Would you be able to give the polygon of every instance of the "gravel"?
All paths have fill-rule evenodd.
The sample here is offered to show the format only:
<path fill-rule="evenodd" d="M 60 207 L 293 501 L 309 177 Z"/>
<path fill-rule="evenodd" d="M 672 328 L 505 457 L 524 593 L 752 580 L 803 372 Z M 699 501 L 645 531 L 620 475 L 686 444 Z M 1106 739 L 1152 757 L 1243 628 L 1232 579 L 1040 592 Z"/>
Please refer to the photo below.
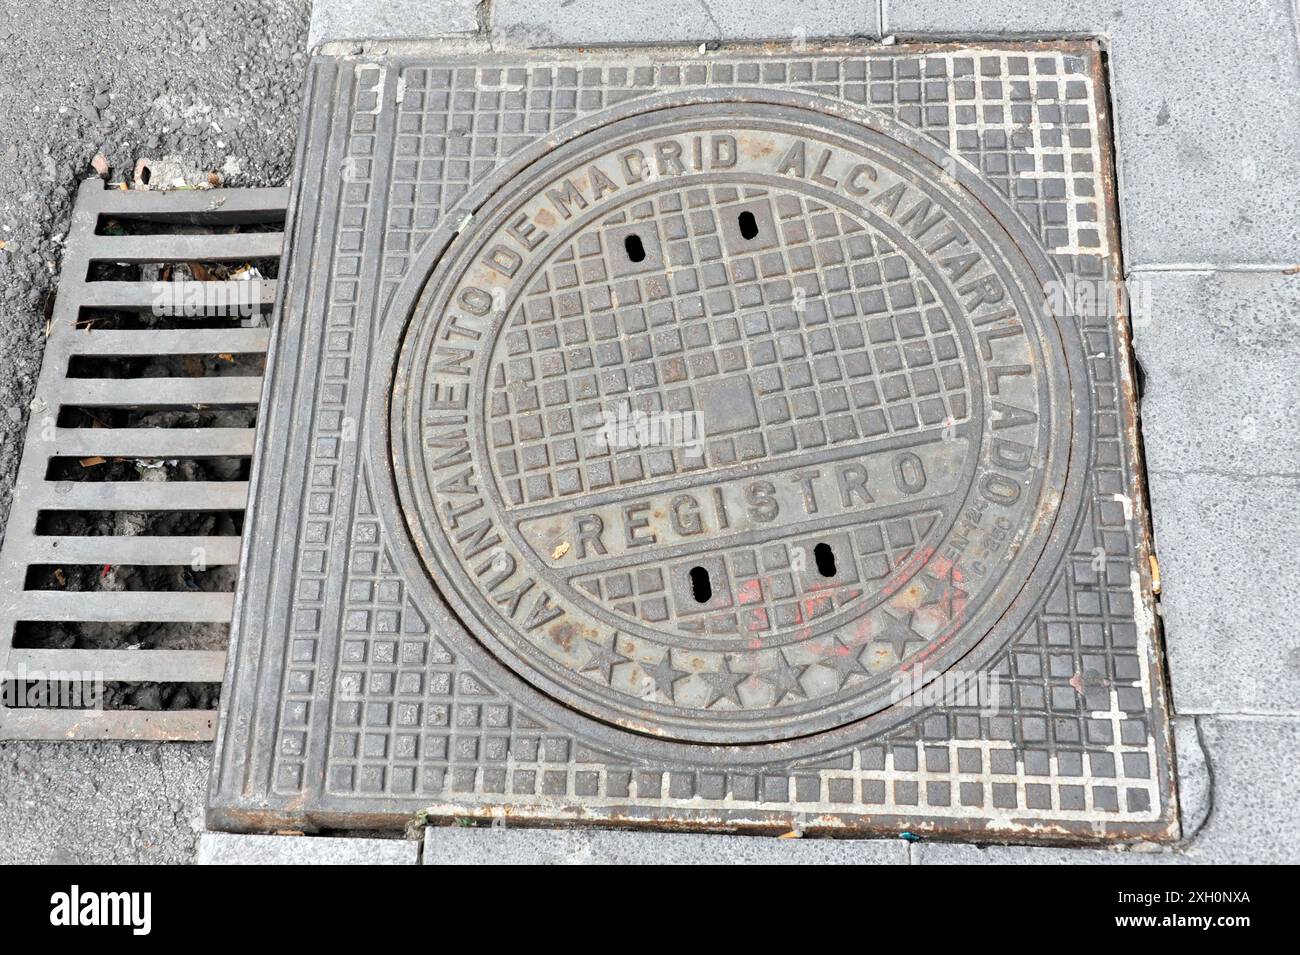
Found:
<path fill-rule="evenodd" d="M 7 743 L 0 743 L 0 864 L 185 864 L 193 861 L 202 829 L 206 774 L 212 752 L 211 744 L 88 743 Z"/>

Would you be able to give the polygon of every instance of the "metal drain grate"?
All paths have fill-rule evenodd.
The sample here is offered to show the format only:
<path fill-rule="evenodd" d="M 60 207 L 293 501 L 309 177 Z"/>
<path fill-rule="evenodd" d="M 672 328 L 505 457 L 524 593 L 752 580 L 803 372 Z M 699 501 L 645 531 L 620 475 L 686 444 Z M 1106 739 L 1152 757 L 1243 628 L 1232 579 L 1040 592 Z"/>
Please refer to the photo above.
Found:
<path fill-rule="evenodd" d="M 248 493 L 247 475 L 276 283 L 246 269 L 242 277 L 214 278 L 212 263 L 279 262 L 287 188 L 154 192 L 112 191 L 97 179 L 83 183 L 75 204 L 60 284 L 0 561 L 0 675 L 19 684 L 83 688 L 90 679 L 102 686 L 146 684 L 221 684 L 225 649 L 172 649 L 164 635 L 192 627 L 228 628 L 233 608 L 233 586 L 210 593 L 192 579 L 215 568 L 231 578 L 239 563 L 243 511 Z M 86 696 L 37 701 L 7 692 L 0 706 L 0 739 L 210 739 L 216 712 L 210 708 L 145 709 L 86 706 Z M 153 624 L 152 638 L 117 646 L 103 634 Z M 112 584 L 85 590 L 62 589 L 74 569 Z M 185 480 L 203 468 L 187 462 L 215 462 L 225 467 L 224 480 Z M 174 567 L 179 589 L 149 589 L 146 577 Z M 213 513 L 223 513 L 224 534 L 185 532 Z M 229 427 L 229 408 L 242 408 L 247 426 Z M 123 583 L 114 569 L 130 567 L 137 576 Z M 194 281 L 174 280 L 186 270 Z M 76 517 L 97 514 L 98 523 Z"/>

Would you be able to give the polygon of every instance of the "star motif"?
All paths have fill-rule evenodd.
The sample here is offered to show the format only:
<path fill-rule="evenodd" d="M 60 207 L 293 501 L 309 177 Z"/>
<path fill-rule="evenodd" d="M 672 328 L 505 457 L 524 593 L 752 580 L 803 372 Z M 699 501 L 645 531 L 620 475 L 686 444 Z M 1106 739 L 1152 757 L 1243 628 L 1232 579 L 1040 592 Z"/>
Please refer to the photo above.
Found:
<path fill-rule="evenodd" d="M 703 672 L 694 674 L 709 686 L 711 691 L 709 700 L 705 703 L 705 708 L 710 707 L 719 700 L 725 697 L 738 706 L 742 704 L 736 687 L 750 677 L 750 673 L 738 673 L 731 671 L 728 661 L 724 655 L 720 670 L 711 673 Z"/>
<path fill-rule="evenodd" d="M 773 706 L 779 705 L 786 695 L 794 694 L 800 698 L 806 699 L 806 695 L 799 680 L 808 666 L 791 666 L 783 653 L 778 653 L 776 666 L 770 670 L 759 671 L 756 675 L 772 685 L 774 694 L 772 702 Z"/>
<path fill-rule="evenodd" d="M 879 642 L 889 644 L 894 650 L 897 659 L 901 661 L 904 657 L 906 650 L 906 644 L 911 641 L 920 641 L 924 639 L 912 629 L 911 624 L 915 611 L 910 611 L 903 616 L 895 616 L 886 609 L 885 614 L 887 623 L 878 634 L 873 635 L 872 643 Z"/>
<path fill-rule="evenodd" d="M 945 575 L 939 576 L 928 572 L 924 573 L 927 589 L 926 598 L 921 602 L 920 607 L 938 606 L 945 619 L 951 621 L 957 612 L 958 601 L 964 606 L 969 594 L 959 586 L 955 578 L 956 566 L 950 565 Z"/>
<path fill-rule="evenodd" d="M 837 641 L 830 651 L 818 659 L 818 664 L 836 671 L 839 676 L 837 689 L 842 688 L 852 674 L 861 674 L 866 675 L 868 672 L 859 659 L 861 652 L 849 647 L 841 642 Z"/>
<path fill-rule="evenodd" d="M 596 671 L 600 673 L 606 683 L 610 683 L 612 679 L 612 671 L 614 667 L 623 662 L 631 662 L 631 658 L 618 653 L 616 648 L 618 635 L 614 634 L 609 647 L 588 639 L 584 639 L 588 650 L 588 660 L 580 667 L 580 672 Z"/>
<path fill-rule="evenodd" d="M 686 671 L 679 670 L 673 667 L 671 661 L 671 650 L 665 650 L 664 654 L 659 663 L 652 667 L 642 660 L 638 664 L 644 673 L 654 681 L 657 690 L 661 693 L 671 702 L 675 702 L 674 687 L 676 681 L 688 675 Z"/>

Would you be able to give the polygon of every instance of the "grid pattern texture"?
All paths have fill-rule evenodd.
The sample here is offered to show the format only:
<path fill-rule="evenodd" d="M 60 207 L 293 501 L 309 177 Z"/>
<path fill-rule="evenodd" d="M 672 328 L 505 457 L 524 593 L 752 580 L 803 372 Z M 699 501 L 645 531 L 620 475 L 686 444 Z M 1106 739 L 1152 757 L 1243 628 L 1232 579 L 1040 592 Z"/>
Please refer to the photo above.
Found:
<path fill-rule="evenodd" d="M 934 705 L 882 736 L 812 760 L 710 769 L 618 753 L 515 701 L 442 638 L 446 611 L 415 605 L 372 491 L 384 463 L 337 452 L 347 421 L 337 408 L 385 359 L 358 348 L 377 334 L 390 299 L 434 229 L 466 214 L 460 200 L 504 162 L 540 137 L 593 112 L 660 91 L 713 85 L 789 88 L 870 109 L 922 132 L 997 189 L 1064 275 L 1115 282 L 1118 272 L 1106 219 L 1095 51 L 1077 44 L 1022 54 L 995 49 L 644 62 L 632 65 L 558 60 L 469 66 L 390 61 L 377 66 L 319 59 L 311 71 L 323 107 L 302 162 L 309 183 L 322 156 L 345 153 L 356 176 L 323 190 L 318 201 L 337 222 L 321 247 L 303 230 L 295 253 L 328 268 L 330 304 L 299 369 L 281 369 L 281 390 L 316 374 L 314 354 L 326 363 L 306 433 L 314 462 L 304 472 L 303 514 L 269 514 L 298 540 L 291 584 L 293 637 L 262 637 L 286 655 L 274 748 L 227 733 L 212 798 L 220 818 L 237 827 L 250 811 L 403 814 L 419 809 L 490 816 L 506 801 L 517 817 L 607 819 L 660 813 L 710 826 L 741 817 L 796 822 L 826 815 L 876 828 L 974 827 L 1023 835 L 1041 821 L 1085 836 L 1099 832 L 1167 836 L 1175 825 L 1157 655 L 1142 556 L 1146 546 L 1124 395 L 1129 366 L 1114 318 L 1079 318 L 1089 372 L 1093 434 L 1085 509 L 1031 622 L 987 668 L 991 697 L 976 705 Z M 670 195 L 602 224 L 598 240 L 563 250 L 548 263 L 503 337 L 490 435 L 513 499 L 526 503 L 654 475 L 654 451 L 636 448 L 625 464 L 587 439 L 597 423 L 587 407 L 669 408 L 674 376 L 815 376 L 817 355 L 833 356 L 844 385 L 843 407 L 806 409 L 756 393 L 754 426 L 707 448 L 707 463 L 780 453 L 805 441 L 834 441 L 833 427 L 913 428 L 964 414 L 961 380 L 944 376 L 945 318 L 925 284 L 888 248 L 867 241 L 847 218 L 792 196 L 715 191 Z M 765 205 L 783 229 L 780 262 L 717 253 L 716 259 L 617 279 L 610 275 L 620 229 L 652 223 L 663 262 L 673 262 L 675 237 L 754 201 Z M 627 616 L 656 623 L 672 615 L 663 579 L 626 574 L 588 581 Z M 696 632 L 794 624 L 775 583 L 748 611 L 740 593 L 731 608 L 696 618 Z M 839 266 L 843 287 L 804 287 L 824 322 L 790 321 L 782 297 L 799 285 L 801 263 L 820 257 Z M 884 528 L 881 541 L 855 541 L 854 587 L 867 588 L 883 565 L 903 560 L 912 542 Z M 605 322 L 575 323 L 565 297 L 580 295 L 595 312 L 616 287 L 640 299 Z M 529 352 L 546 354 L 587 391 L 548 389 L 546 360 L 511 365 L 526 338 Z M 872 329 L 867 341 L 837 337 L 838 297 Z M 777 572 L 788 554 L 727 554 L 736 578 L 768 561 Z M 353 544 L 349 568 L 333 567 L 322 544 L 343 534 Z M 695 345 L 675 333 L 671 317 L 687 308 L 700 315 Z M 322 666 L 315 643 L 339 634 L 337 655 Z M 229 702 L 232 713 L 251 712 L 260 702 L 247 692 Z M 323 788 L 302 771 L 313 760 L 325 770 Z M 751 295 L 753 312 L 737 316 L 735 295 Z M 931 361 L 909 363 L 909 347 L 925 346 Z M 251 788 L 233 781 L 246 755 Z M 867 305 L 878 296 L 890 305 L 878 318 Z M 362 261 L 375 262 L 374 274 L 358 283 Z M 907 380 L 890 398 L 890 375 Z"/>

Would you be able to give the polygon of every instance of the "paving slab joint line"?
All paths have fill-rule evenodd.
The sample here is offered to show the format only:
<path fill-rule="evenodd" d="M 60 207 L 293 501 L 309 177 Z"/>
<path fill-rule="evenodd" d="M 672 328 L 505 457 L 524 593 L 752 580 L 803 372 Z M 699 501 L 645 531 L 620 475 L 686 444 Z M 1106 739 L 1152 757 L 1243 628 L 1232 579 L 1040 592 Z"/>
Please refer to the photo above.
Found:
<path fill-rule="evenodd" d="M 790 53 L 794 52 L 794 41 L 787 35 L 756 36 L 718 40 L 715 36 L 689 40 L 675 39 L 578 41 L 557 37 L 554 42 L 530 46 L 526 43 L 511 41 L 520 33 L 516 29 L 494 29 L 482 37 L 489 52 L 527 55 L 531 53 L 562 51 L 579 55 L 598 51 L 677 52 L 696 54 L 703 45 L 710 56 L 759 49 Z M 888 48 L 893 45 L 875 36 L 864 34 L 837 34 L 810 38 L 805 41 L 809 47 L 816 45 L 824 52 L 850 52 L 850 47 L 859 50 L 863 47 Z M 480 34 L 463 34 L 462 40 L 480 39 Z M 324 43 L 318 53 L 326 52 Z M 427 41 L 404 41 L 418 43 Z"/>
<path fill-rule="evenodd" d="M 1230 273 L 1252 273 L 1294 275 L 1297 267 L 1294 263 L 1272 262 L 1216 264 L 1207 262 L 1189 263 L 1152 263 L 1135 265 L 1127 268 L 1126 276 L 1143 273 L 1167 273 L 1197 275 L 1209 275 L 1217 272 Z"/>
<path fill-rule="evenodd" d="M 902 840 L 908 865 L 923 865 L 924 849 L 950 846 L 980 849 L 1013 849 L 1035 852 L 1061 851 L 1086 853 L 1099 851 L 1117 854 L 1129 853 L 1159 855 L 1181 854 L 1188 849 L 1206 826 L 1213 811 L 1213 771 L 1199 721 L 1193 721 L 1207 769 L 1209 790 L 1208 807 L 1193 832 L 1175 842 L 1162 844 L 1137 840 L 1113 844 L 1086 844 L 1064 845 L 1042 842 L 1019 843 L 973 838 L 955 838 L 933 839 L 876 836 L 868 838 L 838 840 L 832 837 L 808 836 L 804 838 L 810 841 L 871 843 Z M 536 827 L 529 832 L 563 834 L 573 832 L 634 834 L 669 837 L 679 834 L 665 829 L 632 830 L 613 828 L 598 826 Z M 427 822 L 407 829 L 404 839 L 418 842 L 419 848 L 417 855 L 420 865 L 424 863 L 427 841 L 426 835 L 429 830 L 451 827 Z M 778 836 L 727 831 L 723 832 L 700 832 L 693 835 L 748 840 L 783 840 Z"/>
<path fill-rule="evenodd" d="M 715 34 L 713 39 L 720 43 L 724 40 L 721 27 L 708 3 L 708 0 L 698 0 L 699 3 L 708 21 L 712 24 Z"/>
<path fill-rule="evenodd" d="M 1183 831 L 1182 837 L 1175 847 L 1180 850 L 1190 847 L 1207 827 L 1215 812 L 1215 791 L 1216 785 L 1214 765 L 1209 748 L 1205 740 L 1202 723 L 1199 718 L 1193 716 L 1192 721 L 1194 726 L 1197 744 L 1200 748 L 1204 764 L 1204 771 L 1206 778 L 1205 812 L 1192 832 Z"/>
<path fill-rule="evenodd" d="M 1300 471 L 1232 471 L 1219 468 L 1189 468 L 1177 470 L 1160 468 L 1156 469 L 1150 468 L 1147 471 L 1148 476 L 1164 477 L 1181 479 L 1200 477 L 1217 477 L 1228 481 L 1267 480 L 1294 480 L 1300 477 Z M 1265 715 L 1245 712 L 1239 715 Z"/>
<path fill-rule="evenodd" d="M 1106 55 L 1110 55 L 1111 35 L 1103 30 L 1084 26 L 1074 29 L 1046 30 L 1027 30 L 1023 32 L 1007 32 L 972 30 L 928 30 L 921 32 L 889 32 L 887 21 L 882 27 L 882 38 L 887 39 L 890 45 L 951 43 L 972 44 L 986 43 L 997 44 L 1023 44 L 1069 40 L 1096 41 Z"/>

